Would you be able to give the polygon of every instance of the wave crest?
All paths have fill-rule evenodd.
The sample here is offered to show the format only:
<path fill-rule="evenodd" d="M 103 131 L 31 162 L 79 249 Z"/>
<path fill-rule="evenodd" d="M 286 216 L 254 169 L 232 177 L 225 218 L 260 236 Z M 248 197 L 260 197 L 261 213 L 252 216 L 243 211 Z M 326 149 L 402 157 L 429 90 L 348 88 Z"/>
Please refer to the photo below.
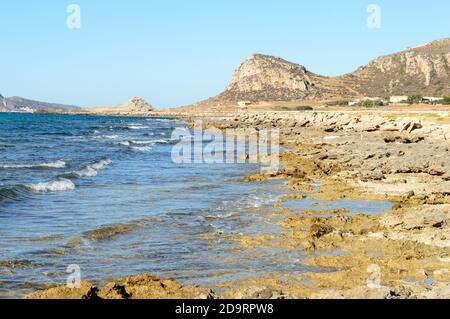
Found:
<path fill-rule="evenodd" d="M 25 169 L 44 168 L 49 169 L 54 168 L 56 169 L 65 168 L 67 163 L 61 160 L 58 160 L 58 161 L 46 163 L 30 164 L 8 164 L 0 165 L 0 168 L 5 169 Z"/>
<path fill-rule="evenodd" d="M 32 192 L 38 193 L 59 192 L 67 191 L 76 189 L 75 188 L 75 184 L 70 180 L 61 178 L 53 181 L 34 184 L 28 184 L 24 185 L 25 188 Z"/>
<path fill-rule="evenodd" d="M 68 174 L 63 175 L 60 177 L 67 179 L 76 179 L 84 177 L 92 177 L 97 176 L 99 171 L 105 168 L 114 162 L 111 159 L 107 158 L 104 159 L 98 160 L 91 163 L 83 167 L 79 170 Z"/>

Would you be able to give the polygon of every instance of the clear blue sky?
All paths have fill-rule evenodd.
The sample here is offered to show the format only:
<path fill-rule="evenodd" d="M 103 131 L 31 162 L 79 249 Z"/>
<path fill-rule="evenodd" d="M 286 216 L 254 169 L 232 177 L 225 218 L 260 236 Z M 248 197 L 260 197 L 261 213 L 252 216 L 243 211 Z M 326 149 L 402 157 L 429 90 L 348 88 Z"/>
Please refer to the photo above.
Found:
<path fill-rule="evenodd" d="M 305 66 L 311 71 L 325 75 L 336 75 L 352 71 L 376 56 L 389 53 L 436 39 L 450 37 L 450 0 L 409 1 L 405 0 L 348 0 L 344 1 L 326 0 L 305 1 L 301 0 L 116 0 L 111 1 L 101 0 L 2 0 L 0 4 L 0 93 L 8 96 L 17 95 L 39 100 L 89 106 L 124 102 L 133 96 L 142 96 L 157 107 L 177 106 L 201 100 L 219 93 L 226 85 L 237 66 L 251 53 L 262 53 L 276 55 Z M 81 29 L 71 30 L 66 27 L 67 7 L 71 2 L 81 6 Z M 381 7 L 381 29 L 369 29 L 366 23 L 368 15 L 367 8 L 373 2 Z"/>

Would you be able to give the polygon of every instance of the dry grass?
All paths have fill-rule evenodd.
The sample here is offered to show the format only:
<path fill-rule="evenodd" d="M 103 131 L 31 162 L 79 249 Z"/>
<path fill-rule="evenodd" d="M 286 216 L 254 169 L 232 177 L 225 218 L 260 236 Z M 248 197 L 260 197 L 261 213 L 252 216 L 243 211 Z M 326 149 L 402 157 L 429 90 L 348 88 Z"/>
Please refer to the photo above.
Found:
<path fill-rule="evenodd" d="M 442 124 L 450 124 L 450 114 L 448 113 L 398 113 L 394 114 L 388 114 L 384 116 L 387 119 L 411 118 L 419 119 L 421 120 L 439 123 Z"/>

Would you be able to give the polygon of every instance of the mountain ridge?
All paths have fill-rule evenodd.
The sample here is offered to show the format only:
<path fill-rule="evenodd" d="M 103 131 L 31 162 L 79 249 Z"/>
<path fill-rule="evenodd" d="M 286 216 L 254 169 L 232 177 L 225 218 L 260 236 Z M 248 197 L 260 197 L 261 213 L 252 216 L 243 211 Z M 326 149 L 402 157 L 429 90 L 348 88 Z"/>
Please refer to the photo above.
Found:
<path fill-rule="evenodd" d="M 54 103 L 45 102 L 34 100 L 24 98 L 16 96 L 10 97 L 5 97 L 0 94 L 0 112 L 21 112 L 25 113 L 44 112 L 55 112 L 59 113 L 65 112 L 78 111 L 82 109 L 78 106 Z"/>
<path fill-rule="evenodd" d="M 262 54 L 253 54 L 242 63 L 235 71 L 231 80 L 223 92 L 211 98 L 196 104 L 223 104 L 229 102 L 247 101 L 251 102 L 272 101 L 344 99 L 359 97 L 386 97 L 394 95 L 406 95 L 419 93 L 429 95 L 440 95 L 450 94 L 450 38 L 437 40 L 373 59 L 366 65 L 359 68 L 352 72 L 337 76 L 323 76 L 308 70 L 305 66 L 285 60 L 279 57 Z"/>

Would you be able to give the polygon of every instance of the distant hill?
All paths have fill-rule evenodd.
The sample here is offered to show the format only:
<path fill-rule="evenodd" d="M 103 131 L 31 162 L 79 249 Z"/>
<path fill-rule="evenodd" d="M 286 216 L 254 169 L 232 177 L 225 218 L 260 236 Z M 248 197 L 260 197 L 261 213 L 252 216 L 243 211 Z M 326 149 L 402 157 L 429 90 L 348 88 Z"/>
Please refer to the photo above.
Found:
<path fill-rule="evenodd" d="M 345 75 L 334 77 L 321 76 L 308 70 L 303 66 L 273 56 L 258 54 L 252 55 L 238 67 L 224 92 L 196 105 L 211 105 L 242 101 L 258 102 L 263 101 L 319 100 L 360 97 L 385 97 L 393 95 L 405 95 L 415 93 L 440 96 L 450 93 L 450 38 L 429 43 L 397 53 L 377 58 L 372 61 L 366 66 L 360 68 L 354 72 Z"/>
<path fill-rule="evenodd" d="M 364 95 L 369 96 L 401 95 L 415 93 L 421 93 L 425 95 L 439 96 L 445 94 L 450 94 L 450 39 L 443 39 L 405 50 L 401 52 L 377 58 L 370 62 L 367 66 L 363 67 L 352 73 L 342 77 L 350 82 L 354 83 L 353 88 Z"/>
<path fill-rule="evenodd" d="M 99 106 L 91 108 L 85 109 L 83 110 L 89 113 L 107 115 L 146 115 L 153 111 L 153 107 L 147 101 L 142 98 L 138 97 L 133 97 L 131 100 L 125 103 L 116 105 L 106 106 Z"/>
<path fill-rule="evenodd" d="M 60 104 L 43 102 L 31 100 L 19 97 L 11 97 L 5 98 L 0 93 L 0 112 L 21 112 L 25 113 L 44 112 L 54 112 L 59 113 L 77 111 L 81 110 L 81 108 L 77 106 Z"/>

